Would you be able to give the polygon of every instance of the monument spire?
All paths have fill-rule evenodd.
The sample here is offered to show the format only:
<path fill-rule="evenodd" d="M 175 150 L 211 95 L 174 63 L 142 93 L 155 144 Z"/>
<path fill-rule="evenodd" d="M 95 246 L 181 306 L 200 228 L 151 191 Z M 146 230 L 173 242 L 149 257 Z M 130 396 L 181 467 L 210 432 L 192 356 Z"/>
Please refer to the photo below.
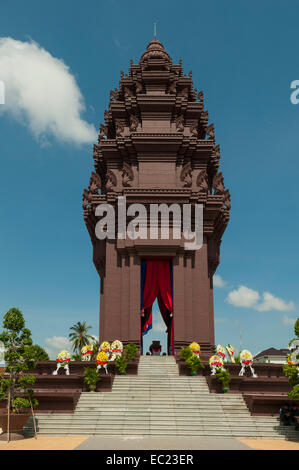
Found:
<path fill-rule="evenodd" d="M 192 71 L 185 75 L 181 62 L 175 64 L 161 42 L 155 37 L 147 46 L 138 63 L 131 62 L 128 74 L 122 73 L 118 88 L 110 91 L 109 105 L 104 113 L 104 122 L 100 127 L 98 143 L 94 147 L 94 170 L 91 174 L 88 188 L 84 190 L 83 197 L 84 218 L 93 246 L 93 261 L 101 278 L 100 323 L 100 341 L 112 341 L 118 339 L 125 343 L 133 342 L 142 347 L 143 328 L 149 319 L 142 315 L 141 294 L 144 262 L 147 270 L 151 264 L 169 261 L 171 268 L 173 309 L 160 307 L 167 317 L 168 339 L 168 352 L 172 353 L 195 340 L 200 344 L 202 353 L 209 355 L 214 349 L 213 277 L 220 260 L 220 243 L 230 217 L 230 195 L 224 184 L 224 176 L 218 172 L 221 148 L 216 144 L 214 127 L 204 106 L 203 92 L 193 87 Z M 180 206 L 203 204 L 203 246 L 197 250 L 186 250 L 182 239 L 141 239 L 133 240 L 127 235 L 123 238 L 102 239 L 96 236 L 95 228 L 99 220 L 98 206 L 109 204 L 118 215 L 118 196 L 126 197 L 126 205 L 143 204 L 149 221 L 151 204 L 163 203 L 167 205 L 174 202 Z M 122 222 L 118 218 L 114 226 L 119 227 Z"/>

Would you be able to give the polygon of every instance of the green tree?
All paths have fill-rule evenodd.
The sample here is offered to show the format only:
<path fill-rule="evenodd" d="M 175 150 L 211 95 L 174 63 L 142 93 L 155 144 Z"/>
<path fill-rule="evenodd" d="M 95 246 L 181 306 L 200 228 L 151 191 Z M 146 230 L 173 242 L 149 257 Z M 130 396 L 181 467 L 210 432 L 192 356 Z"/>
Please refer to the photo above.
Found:
<path fill-rule="evenodd" d="M 79 322 L 78 322 L 70 328 L 71 332 L 69 336 L 71 343 L 72 341 L 73 351 L 77 350 L 80 355 L 81 351 L 82 347 L 90 343 L 94 343 L 94 339 L 93 336 L 89 335 L 88 332 L 89 329 L 93 327 L 87 326 L 85 320 L 83 323 Z"/>
<path fill-rule="evenodd" d="M 289 398 L 294 399 L 298 399 L 299 397 L 299 369 L 298 358 L 299 354 L 297 354 L 297 364 L 293 365 L 289 364 L 285 364 L 283 368 L 284 374 L 288 377 L 290 386 L 294 388 L 288 393 Z M 299 318 L 295 321 L 294 330 L 296 336 L 295 340 L 299 338 Z M 288 344 L 290 345 L 293 340 Z M 298 349 L 295 351 L 298 352 Z"/>
<path fill-rule="evenodd" d="M 35 361 L 47 361 L 49 360 L 49 356 L 47 352 L 40 346 L 36 344 L 35 345 L 27 346 L 25 348 L 25 355 L 32 358 Z"/>
<path fill-rule="evenodd" d="M 25 327 L 25 321 L 20 310 L 16 308 L 12 308 L 4 315 L 3 326 L 4 329 L 0 335 L 0 339 L 3 343 L 5 348 L 4 361 L 5 359 L 5 375 L 1 376 L 0 387 L 0 399 L 7 399 L 7 409 L 18 412 L 22 408 L 27 406 L 29 402 L 33 400 L 33 392 L 27 388 L 35 382 L 35 376 L 23 373 L 35 367 L 35 362 L 31 356 L 26 354 L 26 347 L 32 346 L 31 331 Z M 29 401 L 16 396 L 18 391 L 29 394 Z M 36 401 L 33 406 L 36 406 Z"/>

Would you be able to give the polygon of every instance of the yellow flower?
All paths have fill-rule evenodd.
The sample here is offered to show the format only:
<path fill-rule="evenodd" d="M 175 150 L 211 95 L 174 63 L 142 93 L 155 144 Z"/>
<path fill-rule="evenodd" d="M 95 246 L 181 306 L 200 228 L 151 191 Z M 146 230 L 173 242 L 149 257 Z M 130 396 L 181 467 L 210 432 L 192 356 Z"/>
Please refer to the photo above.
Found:
<path fill-rule="evenodd" d="M 200 345 L 196 342 L 192 342 L 189 346 L 191 350 L 201 351 L 200 350 Z"/>
<path fill-rule="evenodd" d="M 93 346 L 92 344 L 88 344 L 88 345 L 83 346 L 81 350 L 81 353 L 84 354 L 88 352 L 89 351 L 93 351 Z"/>
<path fill-rule="evenodd" d="M 69 353 L 67 352 L 69 351 L 63 350 L 58 354 L 57 358 L 62 360 L 69 359 L 70 357 Z"/>
<path fill-rule="evenodd" d="M 96 358 L 96 361 L 103 362 L 108 362 L 108 357 L 107 353 L 104 352 L 104 351 L 100 351 L 102 352 L 99 352 Z"/>
<path fill-rule="evenodd" d="M 109 350 L 110 348 L 110 343 L 106 341 L 102 342 L 100 346 L 100 350 Z"/>

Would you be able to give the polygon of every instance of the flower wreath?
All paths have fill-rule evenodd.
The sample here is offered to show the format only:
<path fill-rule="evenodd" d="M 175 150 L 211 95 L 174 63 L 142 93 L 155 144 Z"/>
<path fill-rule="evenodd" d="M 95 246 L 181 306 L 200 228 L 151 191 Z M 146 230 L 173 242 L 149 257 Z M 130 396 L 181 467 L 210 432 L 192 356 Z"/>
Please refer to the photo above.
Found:
<path fill-rule="evenodd" d="M 189 347 L 191 350 L 194 356 L 195 355 L 199 355 L 200 353 L 200 345 L 196 342 L 192 342 L 189 346 Z"/>
<path fill-rule="evenodd" d="M 90 354 L 90 356 L 93 352 L 93 346 L 94 348 L 93 344 L 90 344 L 83 346 L 81 350 L 81 355 L 84 356 L 88 354 Z"/>
<path fill-rule="evenodd" d="M 113 361 L 123 353 L 123 346 L 122 342 L 118 340 L 114 340 L 111 345 L 111 356 L 110 360 L 111 362 Z"/>
<path fill-rule="evenodd" d="M 108 354 L 106 352 L 102 351 L 100 352 L 99 352 L 96 358 L 96 363 L 102 366 L 103 366 L 107 365 L 108 361 Z"/>
<path fill-rule="evenodd" d="M 70 354 L 65 350 L 61 350 L 56 359 L 56 362 L 61 364 L 66 363 L 70 361 Z"/>
<path fill-rule="evenodd" d="M 108 354 L 110 351 L 111 347 L 109 342 L 105 341 L 101 343 L 99 350 L 99 352 L 103 352 L 102 351 Z"/>
<path fill-rule="evenodd" d="M 240 360 L 241 364 L 245 365 L 249 365 L 249 364 L 253 363 L 253 357 L 250 351 L 246 350 L 242 350 L 240 354 Z"/>
<path fill-rule="evenodd" d="M 216 354 L 210 357 L 209 362 L 210 367 L 217 366 L 223 366 L 223 361 L 222 357 Z"/>

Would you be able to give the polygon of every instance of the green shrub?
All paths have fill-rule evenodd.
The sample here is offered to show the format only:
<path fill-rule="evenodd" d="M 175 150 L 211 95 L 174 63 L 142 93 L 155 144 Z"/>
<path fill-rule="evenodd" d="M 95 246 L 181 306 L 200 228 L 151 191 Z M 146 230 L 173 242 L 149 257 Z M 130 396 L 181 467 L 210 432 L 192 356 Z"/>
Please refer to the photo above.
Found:
<path fill-rule="evenodd" d="M 290 391 L 288 395 L 290 399 L 295 400 L 299 398 L 299 384 L 298 384 L 296 385 L 295 385 L 291 391 Z"/>
<path fill-rule="evenodd" d="M 100 380 L 100 377 L 97 369 L 95 368 L 89 368 L 89 367 L 84 369 L 84 381 L 88 386 L 90 390 L 91 391 L 95 391 L 96 389 L 97 382 Z"/>
<path fill-rule="evenodd" d="M 81 354 L 73 354 L 71 357 L 72 360 L 75 361 L 82 361 L 82 357 Z"/>
<path fill-rule="evenodd" d="M 228 388 L 231 380 L 231 377 L 229 372 L 227 369 L 223 370 L 219 368 L 217 368 L 216 371 L 216 377 L 219 382 L 223 384 L 222 385 L 223 389 L 224 389 Z"/>
<path fill-rule="evenodd" d="M 192 374 L 196 374 L 200 368 L 204 368 L 204 366 L 202 363 L 201 359 L 194 355 L 190 355 L 186 360 L 186 364 L 191 370 Z"/>
<path fill-rule="evenodd" d="M 135 359 L 137 355 L 138 349 L 137 345 L 134 343 L 128 343 L 124 348 L 124 355 L 127 360 L 130 361 Z"/>
<path fill-rule="evenodd" d="M 235 358 L 235 363 L 240 363 L 240 352 Z"/>
<path fill-rule="evenodd" d="M 296 386 L 299 382 L 298 367 L 297 367 L 294 365 L 285 364 L 283 368 L 283 373 L 284 371 L 285 376 L 289 378 L 289 383 L 292 387 Z"/>
<path fill-rule="evenodd" d="M 126 373 L 126 369 L 128 364 L 125 356 L 118 356 L 115 361 L 115 364 L 117 368 L 118 369 L 120 374 L 124 374 Z"/>
<path fill-rule="evenodd" d="M 181 358 L 185 360 L 185 361 L 190 357 L 192 356 L 192 352 L 189 346 L 185 347 L 182 347 L 180 353 Z"/>

